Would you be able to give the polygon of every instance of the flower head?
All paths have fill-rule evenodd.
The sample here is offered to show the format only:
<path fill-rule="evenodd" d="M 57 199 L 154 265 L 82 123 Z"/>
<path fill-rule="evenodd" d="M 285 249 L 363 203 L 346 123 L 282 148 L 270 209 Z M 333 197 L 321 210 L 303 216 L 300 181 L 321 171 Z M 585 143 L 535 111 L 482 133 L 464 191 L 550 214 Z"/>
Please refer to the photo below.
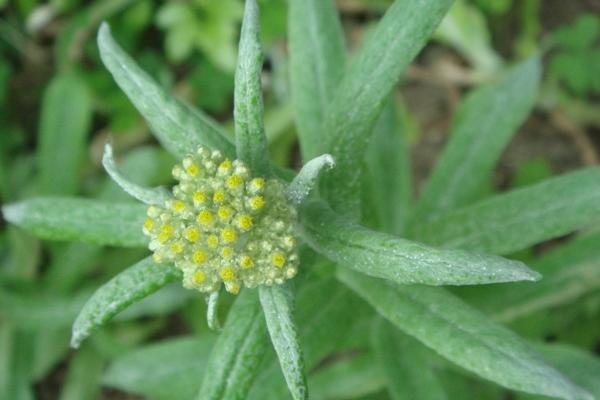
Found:
<path fill-rule="evenodd" d="M 286 199 L 283 186 L 277 180 L 251 176 L 247 167 L 239 160 L 230 161 L 219 152 L 200 147 L 195 154 L 186 156 L 182 162 L 173 168 L 173 176 L 180 182 L 173 189 L 173 197 L 161 206 L 150 206 L 147 212 L 148 217 L 142 229 L 151 239 L 149 247 L 156 262 L 172 262 L 184 272 L 183 286 L 205 292 L 217 291 L 223 283 L 227 291 L 237 294 L 242 286 L 250 287 L 278 284 L 296 275 L 298 266 L 298 258 L 293 228 L 296 218 L 296 212 Z"/>

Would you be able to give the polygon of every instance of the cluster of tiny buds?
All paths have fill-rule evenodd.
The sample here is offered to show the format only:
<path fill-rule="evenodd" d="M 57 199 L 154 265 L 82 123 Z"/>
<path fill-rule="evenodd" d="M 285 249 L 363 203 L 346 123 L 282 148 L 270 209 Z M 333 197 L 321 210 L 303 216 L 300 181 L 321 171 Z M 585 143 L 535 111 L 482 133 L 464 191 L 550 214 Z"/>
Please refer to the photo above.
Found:
<path fill-rule="evenodd" d="M 189 155 L 173 168 L 173 176 L 179 182 L 173 189 L 173 197 L 162 206 L 149 206 L 143 232 L 151 238 L 149 247 L 156 262 L 170 262 L 183 271 L 183 287 L 206 292 L 218 291 L 223 283 L 228 292 L 237 294 L 242 286 L 251 287 L 280 284 L 296 275 L 299 262 L 293 228 L 296 218 L 296 212 L 286 199 L 283 185 L 275 179 L 266 180 L 260 177 L 251 177 L 248 168 L 240 160 L 230 161 L 219 152 L 200 147 L 195 154 Z"/>

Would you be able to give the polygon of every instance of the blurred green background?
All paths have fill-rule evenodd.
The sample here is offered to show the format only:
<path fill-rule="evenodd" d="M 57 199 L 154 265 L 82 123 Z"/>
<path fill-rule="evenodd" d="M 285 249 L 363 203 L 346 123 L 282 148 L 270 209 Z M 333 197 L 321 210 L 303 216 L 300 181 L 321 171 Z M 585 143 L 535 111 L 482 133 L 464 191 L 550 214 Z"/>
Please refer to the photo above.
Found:
<path fill-rule="evenodd" d="M 104 143 L 111 139 L 124 170 L 134 181 L 148 185 L 169 184 L 173 159 L 154 141 L 145 123 L 100 62 L 94 36 L 101 21 L 109 21 L 115 38 L 145 70 L 171 92 L 202 109 L 231 128 L 233 77 L 243 5 L 241 0 L 154 1 L 150 0 L 53 0 L 0 0 L 0 202 L 4 203 L 38 195 L 80 195 L 115 201 L 131 201 L 106 175 L 99 164 Z M 411 145 L 413 180 L 420 186 L 446 142 L 451 119 L 462 94 L 480 83 L 493 79 L 504 66 L 539 51 L 544 51 L 544 78 L 536 109 L 513 140 L 498 167 L 488 193 L 537 182 L 551 175 L 598 163 L 600 143 L 600 0 L 465 0 L 457 1 L 429 44 L 405 74 L 395 96 L 402 118 L 402 125 Z M 144 251 L 106 248 L 83 244 L 43 242 L 0 220 L 0 399 L 142 399 L 125 391 L 145 393 L 133 384 L 125 388 L 116 383 L 122 355 L 159 339 L 207 331 L 204 319 L 204 299 L 175 285 L 162 290 L 124 312 L 116 320 L 97 333 L 77 352 L 68 349 L 70 325 L 93 289 L 144 255 Z M 261 0 L 261 22 L 265 54 L 265 125 L 272 155 L 277 164 L 296 167 L 299 160 L 289 93 L 286 40 L 286 0 Z M 600 291 L 593 286 L 574 301 L 512 325 L 518 332 L 569 342 L 600 352 Z M 349 48 L 355 48 L 391 2 L 384 0 L 338 0 L 338 4 Z M 517 255 L 526 260 L 553 246 L 550 242 Z"/>

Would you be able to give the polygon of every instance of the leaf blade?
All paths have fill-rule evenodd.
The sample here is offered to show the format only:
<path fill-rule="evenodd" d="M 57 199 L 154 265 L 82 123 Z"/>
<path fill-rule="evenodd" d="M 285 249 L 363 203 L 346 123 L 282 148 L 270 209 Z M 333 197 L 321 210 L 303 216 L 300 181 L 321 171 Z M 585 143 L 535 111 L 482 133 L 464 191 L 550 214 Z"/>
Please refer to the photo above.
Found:
<path fill-rule="evenodd" d="M 491 176 L 494 166 L 508 142 L 533 108 L 540 81 L 541 67 L 539 57 L 534 57 L 519 64 L 505 73 L 501 80 L 481 87 L 471 92 L 458 108 L 453 124 L 450 140 L 427 182 L 413 215 L 414 220 L 420 220 L 445 211 L 469 204 L 479 193 L 480 188 Z"/>
<path fill-rule="evenodd" d="M 356 167 L 356 159 L 362 159 L 365 151 L 369 136 L 383 106 L 385 99 L 392 90 L 404 69 L 421 49 L 452 3 L 452 0 L 429 0 L 414 2 L 396 0 L 378 24 L 370 38 L 361 48 L 344 76 L 337 92 L 325 123 L 325 131 L 330 134 L 328 150 L 336 160 L 338 166 L 325 180 L 326 195 L 340 212 L 358 212 L 358 190 L 361 180 L 362 169 Z"/>
<path fill-rule="evenodd" d="M 209 358 L 198 398 L 204 400 L 227 399 L 245 399 L 257 371 L 257 367 L 261 360 L 266 348 L 266 330 L 265 321 L 261 314 L 260 304 L 255 290 L 246 289 L 239 295 L 230 311 L 223 330 L 219 336 Z"/>
<path fill-rule="evenodd" d="M 242 24 L 238 55 L 238 62 L 235 75 L 234 108 L 234 114 L 236 137 L 237 157 L 246 163 L 255 175 L 269 175 L 270 171 L 269 159 L 267 151 L 267 143 L 264 129 L 262 87 L 261 79 L 263 55 L 260 42 L 259 11 L 256 0 L 246 0 L 244 16 Z"/>
<path fill-rule="evenodd" d="M 490 321 L 484 316 L 444 290 L 422 286 L 393 286 L 376 279 L 367 277 L 346 269 L 339 269 L 338 277 L 366 300 L 383 316 L 406 333 L 416 338 L 449 360 L 478 375 L 508 388 L 567 399 L 591 399 L 589 394 L 575 385 L 548 364 L 513 333 L 505 328 Z"/>
<path fill-rule="evenodd" d="M 388 279 L 397 283 L 419 283 L 433 285 L 454 284 L 477 284 L 521 280 L 534 280 L 539 278 L 538 274 L 530 270 L 523 263 L 498 257 L 451 250 L 437 249 L 386 234 L 378 232 L 347 222 L 347 218 L 337 215 L 322 202 L 313 201 L 305 203 L 301 213 L 302 233 L 306 242 L 322 254 L 340 264 L 371 276 Z"/>
<path fill-rule="evenodd" d="M 437 246 L 466 249 L 499 254 L 506 254 L 520 250 L 542 241 L 571 232 L 590 223 L 591 219 L 600 216 L 600 167 L 584 169 L 549 179 L 534 185 L 504 193 L 479 202 L 473 205 L 449 212 L 414 228 L 415 239 Z"/>
<path fill-rule="evenodd" d="M 295 400 L 303 400 L 308 399 L 308 391 L 304 369 L 304 362 L 293 315 L 294 301 L 293 293 L 289 284 L 285 284 L 259 288 L 259 296 L 269 333 L 290 392 Z"/>
<path fill-rule="evenodd" d="M 176 280 L 181 277 L 181 272 L 173 266 L 168 264 L 156 264 L 149 256 L 120 273 L 96 291 L 84 306 L 73 324 L 71 346 L 75 348 L 98 327 L 108 321 L 125 308 L 161 288 L 167 284 Z"/>
<path fill-rule="evenodd" d="M 6 220 L 46 240 L 72 240 L 81 241 L 104 245 L 111 245 L 129 247 L 145 247 L 148 241 L 142 232 L 141 227 L 145 218 L 145 207 L 139 204 L 119 203 L 112 203 L 80 198 L 58 197 L 39 197 L 3 206 L 2 211 Z"/>
<path fill-rule="evenodd" d="M 103 63 L 111 73 L 117 83 L 148 122 L 157 138 L 165 148 L 175 155 L 181 158 L 193 151 L 200 145 L 205 145 L 213 149 L 219 150 L 231 157 L 235 154 L 235 148 L 217 123 L 201 112 L 178 100 L 171 97 L 122 50 L 112 37 L 108 24 L 103 23 L 98 32 L 98 44 Z"/>
<path fill-rule="evenodd" d="M 329 0 L 293 0 L 289 2 L 288 23 L 288 31 L 290 54 L 290 72 L 291 98 L 295 111 L 295 119 L 304 161 L 312 159 L 323 152 L 322 145 L 323 139 L 322 134 L 323 124 L 335 90 L 342 76 L 345 54 L 345 45 L 341 25 L 333 1 Z"/>

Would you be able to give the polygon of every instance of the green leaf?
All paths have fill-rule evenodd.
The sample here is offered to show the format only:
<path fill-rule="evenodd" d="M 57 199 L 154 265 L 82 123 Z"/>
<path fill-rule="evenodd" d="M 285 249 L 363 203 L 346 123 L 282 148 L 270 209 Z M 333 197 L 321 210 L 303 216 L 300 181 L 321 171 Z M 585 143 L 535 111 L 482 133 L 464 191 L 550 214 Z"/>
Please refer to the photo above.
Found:
<path fill-rule="evenodd" d="M 442 400 L 447 398 L 440 382 L 428 361 L 425 348 L 416 340 L 401 333 L 386 320 L 379 318 L 376 322 L 373 330 L 372 341 L 377 361 L 380 365 L 387 382 L 388 392 L 393 400 Z"/>
<path fill-rule="evenodd" d="M 102 381 L 107 386 L 146 396 L 153 399 L 164 400 L 171 400 L 176 392 L 176 399 L 186 400 L 194 398 L 199 386 L 198 379 L 206 370 L 208 356 L 215 342 L 215 337 L 210 334 L 204 334 L 198 337 L 187 336 L 149 344 L 121 355 L 113 361 L 103 376 Z"/>
<path fill-rule="evenodd" d="M 269 333 L 290 392 L 294 400 L 308 399 L 308 392 L 304 367 L 304 362 L 293 314 L 294 304 L 294 295 L 289 284 L 283 284 L 259 288 L 259 295 Z"/>
<path fill-rule="evenodd" d="M 302 233 L 306 242 L 321 254 L 341 265 L 371 276 L 387 279 L 397 283 L 420 283 L 432 285 L 451 285 L 479 284 L 520 280 L 539 280 L 539 274 L 528 269 L 523 263 L 489 255 L 475 254 L 459 250 L 438 249 L 383 233 L 370 230 L 347 221 L 347 217 L 339 216 L 320 201 L 306 202 L 302 210 Z"/>
<path fill-rule="evenodd" d="M 365 353 L 355 356 L 351 356 L 329 364 L 318 370 L 314 375 L 309 378 L 309 382 L 311 389 L 311 399 L 320 400 L 330 400 L 355 399 L 378 391 L 384 389 L 386 381 L 379 366 L 371 353 Z"/>
<path fill-rule="evenodd" d="M 453 125 L 450 140 L 440 160 L 433 171 L 424 188 L 413 217 L 419 224 L 424 219 L 428 219 L 446 211 L 472 203 L 480 193 L 481 187 L 489 181 L 495 165 L 507 144 L 533 108 L 535 102 L 541 75 L 540 61 L 538 57 L 534 57 L 519 64 L 510 70 L 498 81 L 481 87 L 469 94 L 459 107 Z"/>
<path fill-rule="evenodd" d="M 262 86 L 261 80 L 263 56 L 260 42 L 259 11 L 256 0 L 246 0 L 244 16 L 242 24 L 238 55 L 238 61 L 235 76 L 234 113 L 237 155 L 239 159 L 247 163 L 252 172 L 256 175 L 269 176 L 270 169 L 266 138 L 264 130 Z"/>
<path fill-rule="evenodd" d="M 40 197 L 6 205 L 2 207 L 4 218 L 8 221 L 45 240 L 68 240 L 81 241 L 104 245 L 111 245 L 129 247 L 145 247 L 148 241 L 141 229 L 145 216 L 145 206 L 139 204 L 111 203 L 81 198 L 55 197 Z"/>
<path fill-rule="evenodd" d="M 167 189 L 161 187 L 157 188 L 147 188 L 134 183 L 125 178 L 122 173 L 118 170 L 116 163 L 113 157 L 113 151 L 110 143 L 106 143 L 102 160 L 102 163 L 105 169 L 112 179 L 114 181 L 127 193 L 134 198 L 144 203 L 149 204 L 163 205 L 172 198 L 172 197 Z"/>
<path fill-rule="evenodd" d="M 413 231 L 415 239 L 433 245 L 501 254 L 508 254 L 528 247 L 539 242 L 563 235 L 590 224 L 596 218 L 600 217 L 600 167 L 584 169 L 547 180 L 531 186 L 507 192 L 466 207 L 453 211 L 416 226 Z"/>
<path fill-rule="evenodd" d="M 46 195 L 72 195 L 76 193 L 83 160 L 86 154 L 86 137 L 89 131 L 92 115 L 92 100 L 85 82 L 74 75 L 58 75 L 52 79 L 43 96 L 38 140 L 39 144 L 37 152 L 37 164 L 39 172 L 39 190 Z"/>
<path fill-rule="evenodd" d="M 297 308 L 296 313 L 296 319 L 306 367 L 309 371 L 315 369 L 325 357 L 335 351 L 357 347 L 355 337 L 363 334 L 369 330 L 358 322 L 364 320 L 372 311 L 366 304 L 343 285 L 330 278 L 316 279 L 300 287 L 296 297 Z M 248 400 L 260 400 L 270 398 L 284 398 L 289 397 L 289 391 L 281 372 L 281 368 L 276 356 L 270 352 L 261 365 L 260 372 L 248 396 Z M 316 393 L 311 393 L 311 398 L 317 398 Z"/>
<path fill-rule="evenodd" d="M 96 399 L 100 391 L 100 380 L 105 362 L 99 354 L 91 347 L 84 347 L 75 354 L 69 365 L 69 369 L 60 394 L 60 400 L 91 400 Z"/>
<path fill-rule="evenodd" d="M 123 271 L 98 289 L 87 302 L 74 322 L 72 330 L 71 346 L 75 348 L 96 329 L 108 321 L 125 308 L 147 296 L 171 282 L 180 279 L 181 272 L 170 264 L 157 264 L 149 257 Z"/>
<path fill-rule="evenodd" d="M 344 269 L 338 269 L 339 278 L 372 305 L 379 313 L 403 331 L 419 340 L 443 356 L 475 374 L 508 388 L 536 394 L 541 394 L 566 399 L 592 399 L 590 395 L 574 384 L 545 362 L 542 357 L 523 342 L 517 335 L 488 319 L 483 315 L 443 289 L 420 286 L 409 286 L 395 285 Z"/>
<path fill-rule="evenodd" d="M 556 343 L 549 344 L 547 343 L 535 343 L 534 346 L 545 358 L 574 382 L 587 390 L 597 398 L 600 398 L 600 359 L 597 354 L 591 354 L 571 345 Z"/>
<path fill-rule="evenodd" d="M 324 154 L 307 162 L 302 168 L 287 188 L 286 191 L 286 195 L 289 200 L 297 206 L 303 202 L 310 193 L 316 183 L 320 173 L 324 169 L 332 169 L 335 165 L 335 161 L 329 154 Z"/>
<path fill-rule="evenodd" d="M 345 46 L 342 28 L 333 0 L 293 0 L 289 2 L 288 21 L 288 34 L 289 38 L 291 99 L 294 107 L 296 123 L 303 159 L 308 160 L 324 152 L 324 137 L 323 124 L 334 96 L 335 90 L 343 74 L 345 61 Z"/>
<path fill-rule="evenodd" d="M 543 273 L 544 279 L 534 285 L 517 283 L 495 287 L 487 287 L 485 291 L 472 288 L 464 293 L 462 297 L 499 321 L 508 322 L 533 313 L 572 302 L 600 288 L 600 233 L 594 233 L 574 240 L 547 253 L 538 261 L 534 265 L 537 270 Z"/>
<path fill-rule="evenodd" d="M 376 226 L 388 233 L 400 235 L 404 230 L 412 201 L 412 191 L 410 158 L 407 140 L 408 123 L 405 109 L 403 115 L 399 115 L 398 108 L 394 97 L 391 96 L 383 110 L 375 128 L 366 153 L 366 172 L 363 178 L 363 189 L 368 195 L 368 200 L 374 204 L 370 208 L 375 214 Z"/>
<path fill-rule="evenodd" d="M 225 399 L 230 400 L 245 399 L 249 389 L 257 372 L 257 368 L 263 356 L 267 346 L 265 321 L 263 317 L 256 290 L 244 289 L 238 297 L 230 311 L 225 325 L 214 346 L 209 359 L 198 399 L 205 400 Z"/>
<path fill-rule="evenodd" d="M 232 143 L 227 139 L 224 131 L 212 120 L 208 116 L 186 104 L 170 96 L 121 49 L 111 36 L 110 27 L 104 22 L 98 31 L 98 44 L 102 61 L 109 70 L 117 83 L 148 122 L 157 138 L 163 146 L 175 155 L 181 158 L 193 151 L 200 145 L 205 145 L 213 149 L 220 150 L 231 158 L 235 153 L 235 149 Z"/>
<path fill-rule="evenodd" d="M 324 127 L 329 136 L 329 147 L 325 150 L 331 153 L 339 166 L 326 177 L 327 194 L 334 202 L 336 210 L 357 212 L 358 208 L 362 168 L 356 165 L 357 159 L 362 159 L 372 130 L 388 95 L 392 91 L 402 72 L 422 48 L 451 5 L 452 0 L 436 0 L 410 1 L 396 0 L 378 24 L 373 33 L 355 57 L 343 79 L 329 110 Z"/>

